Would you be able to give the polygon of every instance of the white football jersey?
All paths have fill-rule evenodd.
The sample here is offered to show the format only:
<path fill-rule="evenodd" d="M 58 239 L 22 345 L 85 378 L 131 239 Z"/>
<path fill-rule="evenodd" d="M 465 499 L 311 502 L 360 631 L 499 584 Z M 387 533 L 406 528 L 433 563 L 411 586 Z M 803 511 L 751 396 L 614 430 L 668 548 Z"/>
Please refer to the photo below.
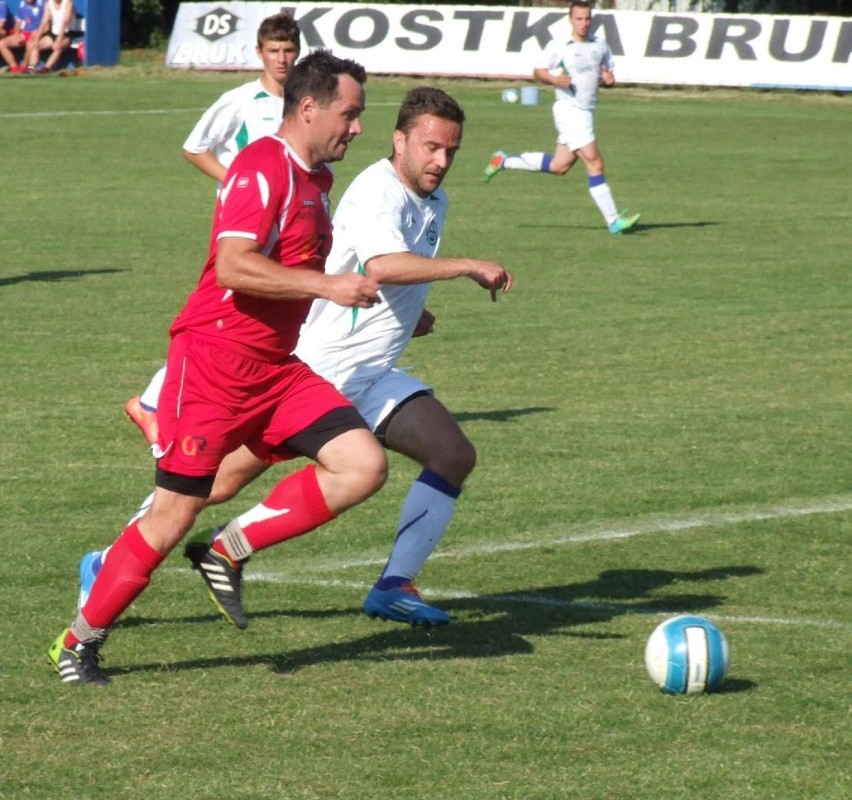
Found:
<path fill-rule="evenodd" d="M 614 61 L 609 47 L 603 39 L 589 35 L 587 42 L 578 42 L 572 38 L 565 42 L 554 39 L 547 44 L 536 67 L 553 71 L 562 70 L 571 76 L 572 86 L 567 90 L 555 88 L 556 100 L 564 100 L 581 109 L 588 110 L 594 109 L 597 103 L 602 65 L 610 71 L 614 69 Z"/>
<path fill-rule="evenodd" d="M 363 273 L 369 258 L 392 253 L 407 252 L 433 258 L 437 253 L 448 207 L 447 195 L 441 188 L 424 199 L 405 188 L 388 159 L 382 159 L 361 172 L 344 192 L 333 218 L 333 245 L 325 265 L 328 274 Z M 409 340 L 424 307 L 431 283 L 406 285 L 381 285 L 380 291 L 381 302 L 369 309 L 342 307 L 328 300 L 315 300 L 301 332 L 296 354 L 346 395 L 347 381 L 362 384 L 394 366 Z"/>
<path fill-rule="evenodd" d="M 283 98 L 269 94 L 259 79 L 223 93 L 202 116 L 183 145 L 184 150 L 197 154 L 211 150 L 219 161 L 227 168 L 238 153 L 248 144 L 264 136 L 276 134 L 282 121 L 284 104 Z"/>

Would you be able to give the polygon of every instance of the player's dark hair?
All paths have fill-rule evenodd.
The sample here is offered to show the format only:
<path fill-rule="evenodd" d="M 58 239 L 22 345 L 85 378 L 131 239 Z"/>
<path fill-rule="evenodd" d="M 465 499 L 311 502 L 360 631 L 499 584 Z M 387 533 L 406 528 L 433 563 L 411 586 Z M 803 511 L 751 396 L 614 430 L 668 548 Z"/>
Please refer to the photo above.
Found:
<path fill-rule="evenodd" d="M 465 115 L 462 109 L 455 99 L 442 90 L 431 87 L 417 87 L 408 92 L 401 103 L 395 129 L 407 134 L 418 118 L 424 115 L 430 115 L 456 123 L 462 126 L 465 120 Z"/>
<path fill-rule="evenodd" d="M 573 0 L 570 4 L 569 11 L 569 16 L 574 8 L 588 9 L 592 9 L 592 3 L 585 0 Z"/>
<path fill-rule="evenodd" d="M 286 12 L 280 12 L 264 19 L 259 26 L 257 33 L 257 47 L 262 47 L 263 43 L 268 41 L 283 42 L 291 42 L 296 45 L 297 49 L 301 50 L 300 35 L 300 28 L 291 15 Z"/>
<path fill-rule="evenodd" d="M 346 74 L 362 85 L 367 81 L 367 73 L 363 66 L 351 59 L 342 59 L 335 56 L 329 50 L 321 49 L 314 51 L 295 64 L 288 76 L 284 89 L 285 118 L 291 113 L 295 113 L 301 100 L 308 96 L 313 97 L 321 107 L 327 107 L 338 95 L 339 75 Z"/>

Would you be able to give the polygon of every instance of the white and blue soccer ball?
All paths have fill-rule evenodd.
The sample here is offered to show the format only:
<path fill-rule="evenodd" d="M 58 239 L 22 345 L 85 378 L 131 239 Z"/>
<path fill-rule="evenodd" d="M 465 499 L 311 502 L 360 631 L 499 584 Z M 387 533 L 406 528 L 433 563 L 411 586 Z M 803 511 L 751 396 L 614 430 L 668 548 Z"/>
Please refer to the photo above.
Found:
<path fill-rule="evenodd" d="M 671 694 L 696 694 L 713 692 L 722 685 L 730 665 L 730 650 L 724 635 L 716 625 L 703 617 L 690 615 L 680 615 L 664 621 L 650 634 L 645 649 L 645 664 L 651 678 L 664 693 Z"/>
<path fill-rule="evenodd" d="M 515 104 L 519 102 L 520 98 L 520 94 L 518 90 L 513 88 L 506 88 L 502 93 L 502 99 L 504 103 Z"/>

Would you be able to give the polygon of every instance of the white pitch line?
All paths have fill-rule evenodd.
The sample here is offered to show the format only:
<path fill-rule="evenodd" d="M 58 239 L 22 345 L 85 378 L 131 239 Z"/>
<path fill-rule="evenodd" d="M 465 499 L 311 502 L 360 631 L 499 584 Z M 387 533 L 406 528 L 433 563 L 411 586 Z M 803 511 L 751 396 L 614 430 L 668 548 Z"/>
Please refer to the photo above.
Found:
<path fill-rule="evenodd" d="M 555 538 L 539 538 L 535 541 L 502 543 L 456 549 L 434 553 L 431 558 L 449 558 L 464 559 L 473 556 L 537 549 L 600 541 L 628 539 L 640 535 L 679 532 L 705 528 L 852 511 L 852 496 L 844 495 L 827 498 L 804 505 L 778 505 L 758 510 L 738 512 L 709 510 L 694 516 L 668 519 L 656 516 L 629 527 L 604 528 Z M 430 587 L 429 594 L 446 599 L 472 599 L 483 602 L 500 603 L 524 603 L 542 606 L 574 608 L 654 616 L 671 616 L 678 612 L 634 607 L 628 604 L 594 603 L 582 600 L 556 599 L 533 594 L 480 595 L 454 590 L 441 590 Z M 366 592 L 373 583 L 319 578 L 295 578 L 279 573 L 250 571 L 243 578 L 249 582 L 348 588 Z M 852 630 L 852 624 L 834 620 L 711 614 L 714 620 L 785 626 L 800 626 Z M 387 560 L 386 556 L 379 558 L 327 562 L 299 567 L 303 574 L 308 569 L 321 572 L 342 570 L 359 567 L 383 565 Z M 188 569 L 178 568 L 170 571 L 189 573 Z"/>
<path fill-rule="evenodd" d="M 428 594 L 446 600 L 473 600 L 484 603 L 501 604 L 524 604 L 546 607 L 610 612 L 621 615 L 637 615 L 657 617 L 673 616 L 680 612 L 670 609 L 666 610 L 643 607 L 635 607 L 629 604 L 601 603 L 580 600 L 551 598 L 533 594 L 481 594 L 430 587 Z M 711 612 L 703 615 L 722 622 L 825 628 L 839 630 L 852 631 L 852 624 L 834 620 L 824 620 L 809 618 L 799 618 L 716 614 Z M 351 589 L 364 593 L 371 588 L 372 582 L 294 578 L 279 573 L 262 572 L 246 574 L 243 579 L 247 582 L 267 583 L 281 585 L 296 585 L 325 588 L 342 588 Z M 190 573 L 190 569 L 177 569 L 172 571 Z"/>
<path fill-rule="evenodd" d="M 131 110 L 115 110 L 85 111 L 60 110 L 40 112 L 26 112 L 0 113 L 0 119 L 23 118 L 38 118 L 64 116 L 108 116 L 131 115 L 147 115 L 198 112 L 206 109 L 199 107 L 197 108 L 157 109 Z"/>
<path fill-rule="evenodd" d="M 852 510 L 852 495 L 841 495 L 810 502 L 806 505 L 783 504 L 743 512 L 710 510 L 696 512 L 693 516 L 671 518 L 657 515 L 642 519 L 629 526 L 610 527 L 608 523 L 599 523 L 594 530 L 589 530 L 590 524 L 565 526 L 548 529 L 560 532 L 565 530 L 578 529 L 577 533 L 550 538 L 538 532 L 534 541 L 513 541 L 459 548 L 450 548 L 433 554 L 430 559 L 464 559 L 477 556 L 556 547 L 590 542 L 628 539 L 640 535 L 681 532 L 710 527 L 715 527 L 844 512 Z M 383 565 L 386 560 L 385 556 L 352 560 L 339 560 L 316 563 L 310 567 L 312 571 L 333 571 L 361 567 Z"/>
<path fill-rule="evenodd" d="M 146 115 L 199 112 L 206 110 L 205 106 L 191 108 L 157 109 L 79 111 L 81 110 L 59 110 L 39 112 L 24 112 L 0 113 L 0 119 L 57 117 L 62 116 L 109 116 L 132 115 Z M 371 102 L 369 106 L 397 106 L 397 102 Z"/>

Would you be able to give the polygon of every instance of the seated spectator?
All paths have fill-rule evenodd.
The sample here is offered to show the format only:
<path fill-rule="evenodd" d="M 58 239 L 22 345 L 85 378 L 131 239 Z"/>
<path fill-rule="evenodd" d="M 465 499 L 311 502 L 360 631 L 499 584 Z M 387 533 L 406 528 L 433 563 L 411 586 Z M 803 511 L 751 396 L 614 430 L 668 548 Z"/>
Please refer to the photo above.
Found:
<path fill-rule="evenodd" d="M 6 0 L 0 0 L 0 42 L 6 38 L 13 32 L 14 26 L 14 18 L 10 8 Z"/>
<path fill-rule="evenodd" d="M 76 20 L 76 11 L 73 0 L 45 0 L 43 16 L 38 29 L 32 38 L 36 41 L 29 49 L 27 57 L 27 72 L 44 73 L 54 68 L 62 56 L 71 47 L 71 40 L 70 33 Z M 40 57 L 42 52 L 50 52 L 43 66 L 38 66 Z"/>
<path fill-rule="evenodd" d="M 11 73 L 21 73 L 26 71 L 31 43 L 35 43 L 34 34 L 38 29 L 44 13 L 44 7 L 43 0 L 21 0 L 20 4 L 14 19 L 14 27 L 7 30 L 6 38 L 0 37 L 0 56 L 6 62 Z M 21 63 L 18 64 L 15 55 L 16 50 L 22 50 Z M 0 15 L 2 15 L 2 8 L 5 4 L 4 0 L 0 0 Z"/>
<path fill-rule="evenodd" d="M 11 9 L 5 0 L 0 0 L 0 39 L 10 34 L 14 25 L 14 19 Z"/>

